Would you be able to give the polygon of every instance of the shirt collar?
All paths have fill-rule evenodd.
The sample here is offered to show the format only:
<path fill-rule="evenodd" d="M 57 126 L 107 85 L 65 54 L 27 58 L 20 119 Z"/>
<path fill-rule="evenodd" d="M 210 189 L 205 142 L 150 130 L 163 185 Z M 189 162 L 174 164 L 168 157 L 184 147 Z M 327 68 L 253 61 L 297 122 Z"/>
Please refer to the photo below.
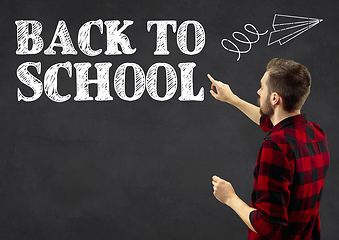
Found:
<path fill-rule="evenodd" d="M 271 129 L 268 133 L 266 137 L 270 136 L 271 134 L 279 131 L 283 128 L 289 125 L 299 123 L 297 122 L 301 122 L 308 121 L 307 115 L 305 114 L 300 114 L 298 115 L 297 115 L 284 119 L 280 122 L 271 128 Z"/>

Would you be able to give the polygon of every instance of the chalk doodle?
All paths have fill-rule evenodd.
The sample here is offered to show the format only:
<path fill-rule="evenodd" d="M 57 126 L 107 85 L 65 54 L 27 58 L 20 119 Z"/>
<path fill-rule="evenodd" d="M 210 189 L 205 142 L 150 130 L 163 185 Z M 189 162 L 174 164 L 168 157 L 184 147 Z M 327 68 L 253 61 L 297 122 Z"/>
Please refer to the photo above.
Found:
<path fill-rule="evenodd" d="M 269 46 L 277 42 L 282 45 L 293 39 L 323 21 L 323 19 L 295 16 L 280 14 L 275 14 L 273 19 L 272 26 L 273 30 L 274 31 L 270 32 L 267 46 Z M 258 36 L 253 42 L 244 33 L 240 32 L 233 32 L 232 37 L 237 41 L 242 44 L 248 45 L 248 49 L 242 50 L 234 43 L 228 39 L 222 39 L 221 42 L 222 47 L 226 50 L 238 54 L 237 62 L 240 60 L 241 54 L 248 53 L 252 48 L 252 44 L 256 43 L 260 40 L 260 36 L 267 34 L 268 30 L 263 33 L 259 33 L 255 26 L 251 24 L 247 24 L 243 26 L 247 33 Z M 236 36 L 243 37 L 240 39 Z M 233 46 L 235 48 L 230 48 Z"/>
<path fill-rule="evenodd" d="M 251 24 L 246 24 L 245 26 L 244 24 L 244 29 L 249 33 L 257 36 L 256 40 L 252 41 L 243 33 L 241 32 L 233 32 L 232 37 L 239 42 L 245 44 L 249 45 L 247 50 L 240 50 L 238 46 L 228 39 L 223 39 L 221 40 L 221 44 L 225 50 L 239 54 L 238 55 L 237 61 L 241 60 L 240 59 L 241 54 L 246 53 L 248 53 L 251 49 L 253 44 L 258 42 L 260 38 L 260 36 L 264 35 L 268 33 L 268 30 L 263 33 L 259 33 L 255 26 Z M 231 49 L 226 47 L 224 43 L 225 41 L 231 44 L 235 47 L 235 49 Z M 246 40 L 239 39 L 236 35 L 236 34 L 241 36 Z M 247 28 L 250 27 L 254 30 L 254 32 L 251 30 Z"/>
<path fill-rule="evenodd" d="M 310 18 L 306 17 L 292 16 L 279 14 L 275 14 L 272 25 L 273 30 L 270 34 L 268 42 L 268 46 L 278 41 L 280 45 L 282 45 L 296 37 L 323 21 L 323 19 Z"/>

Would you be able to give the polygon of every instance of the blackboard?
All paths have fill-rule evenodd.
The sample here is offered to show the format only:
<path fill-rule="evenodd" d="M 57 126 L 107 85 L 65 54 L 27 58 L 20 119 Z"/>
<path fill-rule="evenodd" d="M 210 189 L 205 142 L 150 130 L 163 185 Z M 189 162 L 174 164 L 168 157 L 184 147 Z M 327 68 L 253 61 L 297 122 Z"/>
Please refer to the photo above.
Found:
<path fill-rule="evenodd" d="M 338 116 L 338 44 L 339 34 L 337 30 L 339 5 L 334 1 L 154 1 L 105 0 L 89 1 L 5 1 L 1 2 L 1 71 L 0 104 L 1 111 L 0 198 L 0 239 L 7 239 L 190 239 L 247 239 L 247 228 L 232 210 L 214 199 L 211 178 L 215 174 L 231 182 L 239 196 L 249 204 L 253 181 L 253 171 L 258 151 L 265 134 L 253 123 L 234 107 L 216 100 L 209 94 L 210 82 L 206 76 L 209 72 L 214 78 L 228 83 L 236 94 L 247 101 L 256 103 L 260 80 L 270 59 L 277 57 L 295 60 L 305 65 L 312 74 L 312 91 L 301 112 L 308 114 L 309 120 L 320 124 L 328 135 L 331 163 L 325 184 L 320 211 L 323 239 L 334 239 L 339 233 L 338 180 L 338 128 L 336 123 Z M 134 95 L 135 86 L 133 67 L 127 67 L 125 74 L 125 100 L 119 97 L 114 87 L 115 72 L 120 66 L 127 63 L 136 63 L 146 75 L 153 64 L 162 63 L 174 70 L 177 77 L 172 83 L 177 83 L 176 90 L 168 99 L 163 99 L 166 94 L 166 72 L 163 64 L 158 68 L 156 89 L 159 99 L 155 100 L 146 89 L 136 100 L 126 101 Z M 57 73 L 57 89 L 60 96 L 71 96 L 63 102 L 52 101 L 43 90 L 38 98 L 30 102 L 19 99 L 18 92 L 27 97 L 33 96 L 33 90 L 21 81 L 18 72 L 19 66 L 26 62 L 36 63 L 26 69 L 43 84 L 46 72 L 55 64 L 70 62 L 71 75 L 63 66 Z M 88 79 L 97 79 L 96 63 L 111 63 L 108 89 L 113 100 L 99 101 L 95 99 L 99 91 L 96 84 L 89 84 L 89 95 L 93 100 L 76 101 L 77 89 L 75 63 L 90 63 Z M 36 21 L 42 25 L 43 48 L 34 54 L 18 54 L 18 21 Z M 131 54 L 106 54 L 108 26 L 104 22 L 117 20 L 121 29 L 124 20 L 134 21 L 122 32 L 130 39 L 131 49 L 137 49 Z M 268 44 L 274 20 L 288 19 L 293 22 L 308 21 L 303 32 L 286 42 L 277 40 Z M 54 44 L 55 55 L 43 53 L 53 41 L 59 21 L 64 21 L 77 54 L 62 54 L 61 40 L 58 34 Z M 179 63 L 194 63 L 191 86 L 194 97 L 203 90 L 203 98 L 187 101 L 181 100 L 183 75 Z M 170 21 L 166 29 L 168 54 L 155 55 L 158 24 L 154 24 L 148 29 L 148 21 Z M 79 28 L 91 21 L 89 44 L 96 55 L 88 56 L 79 48 L 78 39 Z M 223 48 L 236 49 L 231 41 L 244 53 L 239 54 Z M 182 49 L 177 42 L 180 36 L 186 38 Z M 240 44 L 232 35 L 243 41 L 250 40 L 253 44 Z M 198 39 L 203 33 L 204 41 L 198 50 Z M 28 50 L 35 44 L 31 38 L 26 44 Z M 196 33 L 200 25 L 204 30 Z M 36 31 L 30 25 L 28 31 Z M 254 28 L 261 34 L 256 36 Z"/>

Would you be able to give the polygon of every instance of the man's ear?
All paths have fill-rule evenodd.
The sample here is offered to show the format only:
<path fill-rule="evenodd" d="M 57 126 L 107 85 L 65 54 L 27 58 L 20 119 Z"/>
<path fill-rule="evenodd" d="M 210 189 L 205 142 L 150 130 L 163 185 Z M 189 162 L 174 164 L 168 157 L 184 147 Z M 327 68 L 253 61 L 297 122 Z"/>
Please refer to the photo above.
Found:
<path fill-rule="evenodd" d="M 270 97 L 271 104 L 274 106 L 280 104 L 281 102 L 281 97 L 277 92 L 273 92 Z"/>

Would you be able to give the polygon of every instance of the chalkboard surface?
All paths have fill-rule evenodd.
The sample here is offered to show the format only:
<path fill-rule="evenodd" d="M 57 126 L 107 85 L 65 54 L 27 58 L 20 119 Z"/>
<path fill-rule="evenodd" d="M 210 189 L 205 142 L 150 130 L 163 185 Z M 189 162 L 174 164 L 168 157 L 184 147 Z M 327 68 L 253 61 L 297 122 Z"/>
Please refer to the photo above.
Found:
<path fill-rule="evenodd" d="M 1 68 L 0 107 L 1 111 L 0 196 L 0 239 L 72 239 L 247 239 L 247 228 L 233 210 L 218 202 L 213 196 L 211 177 L 215 174 L 231 182 L 239 196 L 249 204 L 253 181 L 253 172 L 258 151 L 265 135 L 259 128 L 234 107 L 216 100 L 209 94 L 210 84 L 206 74 L 229 84 L 236 94 L 247 101 L 256 103 L 259 82 L 270 59 L 277 57 L 292 59 L 305 65 L 312 74 L 312 91 L 302 111 L 308 114 L 309 120 L 320 124 L 327 133 L 331 157 L 331 163 L 325 184 L 320 211 L 323 239 L 335 239 L 339 234 L 339 201 L 338 128 L 339 89 L 338 76 L 339 3 L 332 1 L 154 1 L 103 0 L 89 1 L 30 1 L 2 0 L 1 5 Z M 98 84 L 99 74 L 104 83 Z M 288 26 L 295 28 L 283 31 Z M 292 25 L 281 25 L 288 22 Z"/>

